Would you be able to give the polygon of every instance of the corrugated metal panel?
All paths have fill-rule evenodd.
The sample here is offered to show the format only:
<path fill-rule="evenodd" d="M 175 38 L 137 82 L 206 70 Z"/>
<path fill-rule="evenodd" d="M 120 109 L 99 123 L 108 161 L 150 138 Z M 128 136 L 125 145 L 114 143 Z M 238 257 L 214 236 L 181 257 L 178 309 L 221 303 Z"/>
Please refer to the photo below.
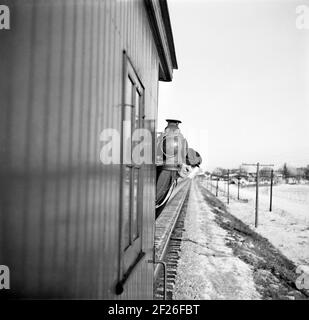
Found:
<path fill-rule="evenodd" d="M 117 280 L 119 216 L 119 165 L 106 166 L 100 163 L 99 154 L 101 146 L 99 135 L 104 128 L 115 128 L 120 130 L 123 68 L 123 49 L 127 52 L 145 88 L 146 120 L 151 120 L 153 131 L 157 105 L 158 57 L 145 11 L 143 1 L 61 0 L 46 1 L 40 0 L 4 0 L 3 4 L 10 5 L 12 16 L 12 31 L 0 33 L 0 71 L 1 113 L 1 215 L 2 223 L 0 261 L 11 268 L 12 293 L 28 296 L 102 298 L 152 298 L 153 266 L 145 261 L 152 258 L 153 243 L 154 195 L 155 172 L 153 166 L 146 167 L 144 178 L 144 205 L 143 246 L 147 256 L 137 272 L 132 276 L 122 296 L 116 297 L 113 291 Z"/>

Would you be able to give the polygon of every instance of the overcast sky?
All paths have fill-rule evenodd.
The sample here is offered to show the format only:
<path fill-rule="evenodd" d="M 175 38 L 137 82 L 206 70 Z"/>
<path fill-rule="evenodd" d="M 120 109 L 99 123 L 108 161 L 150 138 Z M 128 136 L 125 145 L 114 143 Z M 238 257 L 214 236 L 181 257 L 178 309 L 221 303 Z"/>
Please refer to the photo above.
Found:
<path fill-rule="evenodd" d="M 201 153 L 204 161 L 203 168 L 212 169 L 219 166 L 229 168 L 237 167 L 243 162 L 263 162 L 281 165 L 285 162 L 295 166 L 309 164 L 309 30 L 300 30 L 296 28 L 296 6 L 302 4 L 309 5 L 309 0 L 298 1 L 276 0 L 218 1 L 202 0 L 198 1 L 186 0 L 168 0 L 179 68 L 174 74 L 174 80 L 169 83 L 160 83 L 159 102 L 159 115 L 158 130 L 164 130 L 166 118 L 176 118 L 183 122 L 180 126 L 190 145 Z"/>

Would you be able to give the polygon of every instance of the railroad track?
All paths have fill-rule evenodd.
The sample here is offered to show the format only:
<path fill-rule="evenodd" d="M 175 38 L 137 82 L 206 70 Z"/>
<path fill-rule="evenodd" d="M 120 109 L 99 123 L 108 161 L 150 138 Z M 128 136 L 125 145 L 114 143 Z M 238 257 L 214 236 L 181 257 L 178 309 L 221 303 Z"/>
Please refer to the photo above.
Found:
<path fill-rule="evenodd" d="M 184 230 L 184 222 L 191 183 L 191 179 L 183 182 L 175 191 L 172 197 L 164 210 L 156 222 L 156 237 L 155 241 L 156 253 L 156 261 L 163 261 L 166 266 L 166 299 L 171 301 L 176 277 L 179 254 L 181 248 L 182 234 Z M 164 299 L 164 271 L 161 265 L 157 264 L 155 269 L 154 278 L 155 276 L 154 295 L 154 299 Z"/>

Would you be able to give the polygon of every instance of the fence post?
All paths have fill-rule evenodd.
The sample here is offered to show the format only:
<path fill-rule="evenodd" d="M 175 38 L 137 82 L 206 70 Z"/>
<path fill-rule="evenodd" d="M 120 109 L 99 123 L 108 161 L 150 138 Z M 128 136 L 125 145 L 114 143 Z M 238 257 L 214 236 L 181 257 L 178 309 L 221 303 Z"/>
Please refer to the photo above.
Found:
<path fill-rule="evenodd" d="M 243 163 L 242 165 L 251 166 L 256 166 L 256 195 L 255 212 L 255 226 L 257 229 L 258 225 L 258 212 L 259 206 L 258 202 L 259 196 L 259 171 L 260 165 L 263 166 L 267 167 L 272 166 L 272 167 L 275 165 L 271 164 L 261 164 L 258 162 L 255 164 L 247 164 Z"/>
<path fill-rule="evenodd" d="M 219 177 L 217 177 L 216 190 L 216 197 L 218 197 L 218 187 Z"/>
<path fill-rule="evenodd" d="M 227 202 L 229 205 L 229 178 L 230 170 L 228 170 L 227 179 Z"/>
<path fill-rule="evenodd" d="M 210 175 L 210 191 L 212 194 L 212 175 Z"/>
<path fill-rule="evenodd" d="M 237 199 L 239 200 L 240 199 L 239 196 L 240 182 L 240 178 L 238 175 L 238 192 Z"/>
<path fill-rule="evenodd" d="M 260 165 L 258 161 L 256 168 L 257 166 L 256 175 L 256 202 L 255 219 L 255 226 L 257 229 L 258 225 L 258 206 L 259 190 L 259 167 Z"/>
<path fill-rule="evenodd" d="M 272 198 L 273 184 L 273 170 L 271 170 L 271 177 L 270 192 L 270 206 L 269 210 L 271 213 L 272 209 Z"/>

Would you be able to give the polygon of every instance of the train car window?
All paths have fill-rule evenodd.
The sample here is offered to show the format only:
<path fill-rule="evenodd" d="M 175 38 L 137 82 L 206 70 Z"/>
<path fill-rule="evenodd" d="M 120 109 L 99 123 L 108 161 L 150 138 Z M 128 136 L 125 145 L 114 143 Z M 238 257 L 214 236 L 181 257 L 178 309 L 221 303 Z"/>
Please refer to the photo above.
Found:
<path fill-rule="evenodd" d="M 123 162 L 122 201 L 122 230 L 121 253 L 121 277 L 123 277 L 135 264 L 139 258 L 142 251 L 142 230 L 143 188 L 143 166 L 135 164 L 132 155 L 132 151 L 137 142 L 132 141 L 132 135 L 136 129 L 144 127 L 144 88 L 135 71 L 131 63 L 127 59 L 125 64 L 124 87 L 124 100 L 122 116 L 123 138 Z"/>

